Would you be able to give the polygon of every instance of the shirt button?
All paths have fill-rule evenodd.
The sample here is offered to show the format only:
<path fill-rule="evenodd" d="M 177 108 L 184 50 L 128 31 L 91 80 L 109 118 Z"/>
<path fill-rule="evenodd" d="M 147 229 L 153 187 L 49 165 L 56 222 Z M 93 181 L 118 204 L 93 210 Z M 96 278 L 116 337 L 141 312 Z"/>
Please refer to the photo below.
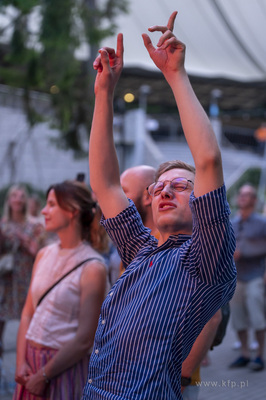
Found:
<path fill-rule="evenodd" d="M 92 383 L 92 379 L 89 379 L 88 382 L 90 385 Z"/>
<path fill-rule="evenodd" d="M 95 354 L 98 354 L 99 352 L 99 350 L 97 348 L 95 351 Z"/>
<path fill-rule="evenodd" d="M 104 325 L 106 321 L 103 319 L 101 323 L 103 324 L 101 325 Z"/>
<path fill-rule="evenodd" d="M 113 292 L 109 292 L 111 293 L 108 295 L 113 296 Z"/>

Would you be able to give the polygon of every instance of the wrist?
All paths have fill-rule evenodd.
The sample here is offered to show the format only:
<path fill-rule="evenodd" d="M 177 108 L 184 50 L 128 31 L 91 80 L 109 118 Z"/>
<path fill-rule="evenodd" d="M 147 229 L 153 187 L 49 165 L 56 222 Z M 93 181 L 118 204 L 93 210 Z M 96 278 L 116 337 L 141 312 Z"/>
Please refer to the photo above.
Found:
<path fill-rule="evenodd" d="M 181 376 L 181 386 L 185 387 L 190 385 L 191 383 L 191 377 L 189 377 Z"/>
<path fill-rule="evenodd" d="M 45 369 L 45 368 L 46 367 L 42 366 L 42 376 L 46 384 L 49 384 L 51 380 L 46 374 Z"/>
<path fill-rule="evenodd" d="M 106 89 L 101 89 L 99 88 L 95 94 L 95 104 L 96 106 L 98 102 L 101 106 L 103 101 L 106 102 L 110 103 L 112 106 L 113 108 L 114 90 L 110 91 L 104 90 Z"/>
<path fill-rule="evenodd" d="M 181 68 L 179 69 L 168 71 L 165 75 L 165 77 L 170 86 L 175 85 L 176 83 L 188 81 L 189 79 L 187 72 L 185 68 Z"/>

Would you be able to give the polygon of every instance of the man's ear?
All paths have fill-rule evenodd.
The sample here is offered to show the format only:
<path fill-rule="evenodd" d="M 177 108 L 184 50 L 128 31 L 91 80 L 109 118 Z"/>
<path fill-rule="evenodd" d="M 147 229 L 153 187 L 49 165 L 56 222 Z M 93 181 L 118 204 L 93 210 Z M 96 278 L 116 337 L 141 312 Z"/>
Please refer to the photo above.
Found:
<path fill-rule="evenodd" d="M 142 200 L 143 200 L 143 204 L 144 206 L 148 206 L 151 205 L 152 200 L 152 196 L 150 195 L 149 194 L 147 189 L 145 189 L 143 193 Z"/>

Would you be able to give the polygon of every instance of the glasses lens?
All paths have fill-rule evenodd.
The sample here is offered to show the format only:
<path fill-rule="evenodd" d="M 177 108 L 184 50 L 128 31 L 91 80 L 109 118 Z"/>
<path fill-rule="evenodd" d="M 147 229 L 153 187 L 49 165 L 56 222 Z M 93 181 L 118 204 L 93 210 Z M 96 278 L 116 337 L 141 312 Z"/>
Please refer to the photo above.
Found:
<path fill-rule="evenodd" d="M 187 187 L 188 183 L 187 179 L 183 178 L 177 178 L 173 180 L 172 179 L 171 186 L 175 191 L 180 191 L 178 192 L 184 191 Z"/>
<path fill-rule="evenodd" d="M 153 186 L 152 194 L 155 196 L 159 195 L 163 189 L 164 185 L 163 182 L 157 181 L 159 182 L 154 183 Z"/>
<path fill-rule="evenodd" d="M 170 187 L 172 190 L 180 192 L 186 190 L 186 189 L 188 185 L 188 180 L 185 178 L 176 178 L 175 180 L 169 181 L 167 180 L 163 182 L 162 181 L 158 181 L 152 184 L 148 187 L 148 191 L 150 195 L 154 196 L 158 196 L 162 191 L 163 190 L 166 183 L 167 182 L 170 182 Z"/>

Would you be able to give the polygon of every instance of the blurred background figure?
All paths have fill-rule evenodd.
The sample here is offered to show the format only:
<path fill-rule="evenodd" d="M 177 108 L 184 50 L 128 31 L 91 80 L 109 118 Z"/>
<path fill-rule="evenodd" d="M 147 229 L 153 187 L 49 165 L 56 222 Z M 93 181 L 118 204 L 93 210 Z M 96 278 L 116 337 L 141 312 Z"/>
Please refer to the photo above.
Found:
<path fill-rule="evenodd" d="M 247 183 L 240 188 L 237 196 L 238 213 L 232 221 L 236 237 L 236 244 L 235 259 L 237 270 L 237 284 L 235 293 L 231 303 L 231 312 L 233 328 L 236 330 L 241 346 L 241 355 L 229 367 L 236 368 L 248 366 L 252 371 L 259 371 L 264 368 L 263 351 L 264 353 L 265 330 L 266 325 L 265 316 L 265 279 L 266 275 L 265 271 L 266 251 L 266 218 L 255 212 L 257 197 L 256 189 L 252 185 Z M 257 355 L 251 360 L 248 337 L 248 332 L 251 328 L 254 332 L 258 346 L 255 350 Z"/>
<path fill-rule="evenodd" d="M 133 167 L 127 169 L 121 174 L 120 178 L 120 182 L 124 192 L 128 198 L 130 198 L 134 203 L 140 215 L 144 225 L 151 230 L 151 234 L 157 238 L 155 239 L 159 239 L 159 233 L 154 223 L 153 218 L 151 204 L 151 197 L 148 192 L 147 187 L 155 181 L 155 175 L 156 171 L 153 167 L 146 165 L 141 165 Z M 125 267 L 123 265 L 120 261 L 120 275 L 125 271 Z"/>
<path fill-rule="evenodd" d="M 120 177 L 121 186 L 127 197 L 131 199 L 135 204 L 145 226 L 151 229 L 151 234 L 158 239 L 159 235 L 157 228 L 155 226 L 153 219 L 151 207 L 151 197 L 147 191 L 147 187 L 155 181 L 155 174 L 156 170 L 152 167 L 147 165 L 141 165 L 135 167 L 129 168 L 122 173 Z"/>
<path fill-rule="evenodd" d="M 109 237 L 106 231 L 100 223 L 102 215 L 102 211 L 98 205 L 96 197 L 92 191 L 92 195 L 95 202 L 95 216 L 92 224 L 91 231 L 91 235 L 94 241 L 95 246 L 94 247 L 102 256 L 104 258 L 107 270 L 107 292 L 110 288 L 116 281 L 120 275 L 119 271 L 120 259 L 116 248 Z"/>
<path fill-rule="evenodd" d="M 43 206 L 42 201 L 38 194 L 34 193 L 28 196 L 28 212 L 29 220 L 34 223 L 38 223 L 44 226 L 45 226 L 45 221 L 44 217 L 41 212 L 42 206 Z M 49 232 L 45 230 L 44 229 L 43 240 L 43 245 L 47 245 L 54 242 L 54 241 L 58 240 L 58 235 L 54 232 Z"/>
<path fill-rule="evenodd" d="M 28 200 L 28 212 L 30 221 L 34 222 L 35 223 L 40 223 L 44 225 L 44 218 L 42 214 L 41 213 L 42 203 L 40 198 L 36 193 L 32 193 L 34 194 L 29 195 Z"/>
<path fill-rule="evenodd" d="M 12 253 L 13 259 L 13 271 L 2 276 L 0 282 L 0 356 L 2 356 L 2 339 L 6 320 L 19 319 L 22 311 L 30 281 L 34 259 L 38 251 L 43 246 L 44 230 L 42 225 L 38 223 L 34 223 L 29 220 L 27 209 L 27 192 L 24 186 L 20 185 L 14 185 L 8 191 L 5 202 L 3 216 L 0 222 L 0 226 L 2 237 L 1 249 L 3 254 Z"/>
<path fill-rule="evenodd" d="M 89 357 L 98 321 L 101 305 L 105 295 L 106 287 L 106 269 L 103 258 L 93 247 L 97 247 L 98 241 L 97 229 L 93 224 L 95 213 L 95 203 L 92 199 L 89 189 L 82 183 L 74 181 L 67 181 L 52 186 L 48 189 L 46 206 L 42 211 L 45 218 L 46 231 L 57 233 L 59 240 L 41 249 L 36 258 L 30 287 L 22 314 L 18 334 L 17 345 L 16 388 L 13 399 L 57 400 L 61 398 L 65 400 L 80 400 L 87 375 Z M 64 277 L 58 284 L 57 280 Z"/>

